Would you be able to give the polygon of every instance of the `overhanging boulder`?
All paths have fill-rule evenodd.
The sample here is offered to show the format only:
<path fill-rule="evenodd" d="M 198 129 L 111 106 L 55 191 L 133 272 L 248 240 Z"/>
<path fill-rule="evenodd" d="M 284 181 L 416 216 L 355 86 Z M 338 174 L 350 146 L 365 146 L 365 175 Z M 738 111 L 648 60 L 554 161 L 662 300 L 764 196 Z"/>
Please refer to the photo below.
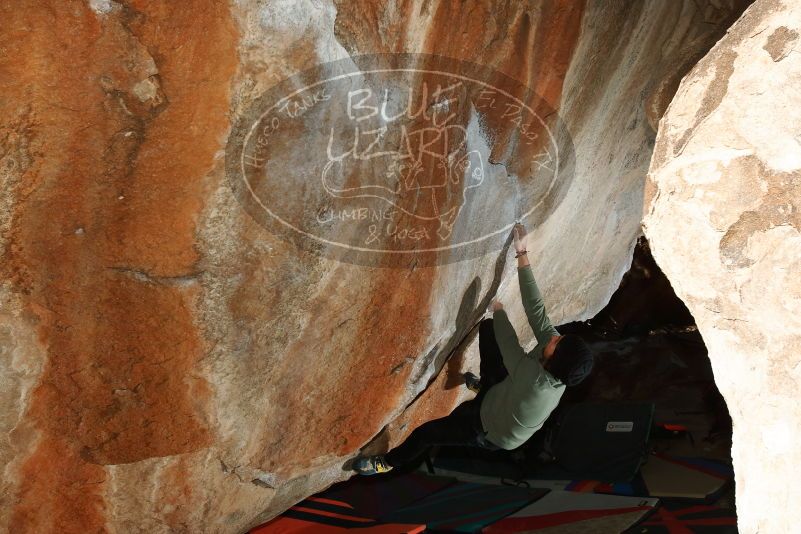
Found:
<path fill-rule="evenodd" d="M 339 261 L 335 240 L 298 242 L 267 230 L 226 174 L 232 144 L 251 138 L 284 167 L 270 169 L 269 177 L 294 185 L 257 191 L 305 224 L 331 220 L 326 209 L 305 211 L 320 194 L 298 169 L 326 151 L 302 142 L 326 123 L 324 113 L 295 123 L 279 141 L 238 129 L 271 88 L 307 69 L 368 54 L 413 53 L 448 59 L 458 68 L 469 60 L 511 86 L 531 90 L 510 96 L 542 105 L 531 112 L 543 119 L 534 131 L 501 127 L 506 112 L 464 114 L 465 151 L 443 160 L 451 186 L 497 185 L 491 194 L 468 200 L 456 186 L 427 213 L 448 238 L 486 228 L 503 229 L 522 213 L 519 204 L 530 204 L 531 256 L 554 323 L 590 317 L 606 303 L 628 266 L 640 226 L 644 182 L 658 120 L 680 78 L 741 12 L 745 2 L 547 2 L 526 8 L 517 2 L 434 3 L 288 2 L 117 2 L 94 0 L 84 3 L 51 2 L 31 8 L 8 1 L 0 7 L 2 55 L 0 153 L 0 411 L 2 482 L 1 526 L 13 532 L 166 531 L 240 532 L 349 474 L 342 465 L 362 448 L 396 444 L 418 423 L 445 413 L 467 396 L 456 380 L 460 371 L 477 363 L 470 331 L 495 293 L 500 292 L 525 343 L 532 342 L 516 294 L 506 234 L 497 233 L 490 247 L 455 261 L 446 250 L 407 255 L 408 262 Z M 570 149 L 559 179 L 534 164 L 525 142 L 556 124 L 555 146 Z M 350 192 L 355 174 L 339 173 L 326 183 L 327 191 Z M 322 92 L 285 110 L 294 120 L 326 98 Z M 440 114 L 450 108 L 441 100 L 430 102 Z M 451 203 L 466 209 L 449 219 Z M 340 210 L 341 221 L 359 216 Z M 481 160 L 485 174 L 472 172 Z"/>

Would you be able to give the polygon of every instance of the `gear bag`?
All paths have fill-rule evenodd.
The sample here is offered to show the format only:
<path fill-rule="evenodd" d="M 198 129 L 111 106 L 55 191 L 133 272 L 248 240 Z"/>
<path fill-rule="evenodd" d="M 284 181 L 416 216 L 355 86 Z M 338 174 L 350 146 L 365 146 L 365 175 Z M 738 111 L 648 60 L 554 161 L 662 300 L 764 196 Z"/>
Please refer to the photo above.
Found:
<path fill-rule="evenodd" d="M 535 457 L 526 461 L 526 478 L 598 480 L 604 482 L 624 482 L 632 479 L 647 455 L 647 447 L 654 411 L 654 403 L 608 403 L 586 402 L 565 406 L 550 418 L 529 451 Z"/>

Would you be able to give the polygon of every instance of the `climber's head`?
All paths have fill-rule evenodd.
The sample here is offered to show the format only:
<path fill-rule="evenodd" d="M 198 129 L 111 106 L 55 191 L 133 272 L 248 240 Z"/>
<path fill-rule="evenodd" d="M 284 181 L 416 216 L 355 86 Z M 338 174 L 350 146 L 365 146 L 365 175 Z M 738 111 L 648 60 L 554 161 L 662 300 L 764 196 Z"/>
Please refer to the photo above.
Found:
<path fill-rule="evenodd" d="M 567 386 L 575 386 L 581 383 L 590 373 L 593 367 L 594 361 L 593 353 L 583 339 L 573 334 L 569 334 L 562 336 L 553 336 L 543 351 L 544 367 L 552 375 Z"/>

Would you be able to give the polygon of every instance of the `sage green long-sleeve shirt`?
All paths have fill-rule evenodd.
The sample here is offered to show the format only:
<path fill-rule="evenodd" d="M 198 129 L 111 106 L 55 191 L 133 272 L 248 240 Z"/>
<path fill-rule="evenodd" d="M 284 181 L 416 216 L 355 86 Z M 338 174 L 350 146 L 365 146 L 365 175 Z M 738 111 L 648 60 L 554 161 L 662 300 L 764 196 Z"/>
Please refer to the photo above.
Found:
<path fill-rule="evenodd" d="M 493 319 L 494 331 L 504 364 L 509 374 L 504 380 L 490 388 L 485 395 L 480 408 L 480 416 L 489 441 L 506 450 L 511 450 L 521 445 L 540 429 L 549 415 L 557 406 L 566 386 L 544 369 L 541 363 L 542 353 L 547 343 L 558 331 L 552 326 L 546 313 L 542 297 L 536 283 L 530 266 L 518 267 L 518 277 L 524 309 L 537 341 L 536 347 L 527 354 L 523 349 L 505 311 L 501 310 L 494 312 Z"/>

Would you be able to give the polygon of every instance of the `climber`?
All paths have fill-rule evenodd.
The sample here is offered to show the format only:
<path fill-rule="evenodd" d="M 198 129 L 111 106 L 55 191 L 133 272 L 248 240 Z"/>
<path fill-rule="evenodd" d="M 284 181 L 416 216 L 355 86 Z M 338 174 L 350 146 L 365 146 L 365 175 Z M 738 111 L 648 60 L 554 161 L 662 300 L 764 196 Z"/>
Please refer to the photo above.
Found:
<path fill-rule="evenodd" d="M 413 431 L 402 444 L 383 455 L 361 456 L 354 461 L 353 468 L 358 474 L 369 475 L 381 473 L 411 462 L 432 445 L 474 446 L 492 450 L 512 450 L 526 442 L 542 425 L 556 407 L 566 388 L 580 384 L 592 370 L 594 358 L 588 346 L 581 338 L 571 334 L 562 335 L 551 325 L 529 263 L 524 243 L 526 235 L 523 225 L 517 224 L 514 230 L 514 242 L 518 264 L 518 276 L 524 310 L 537 341 L 536 347 L 527 354 L 521 347 L 516 333 L 501 303 L 496 300 L 491 303 L 492 319 L 485 319 L 479 324 L 480 379 L 471 373 L 465 373 L 465 385 L 477 393 L 476 397 L 460 405 L 448 416 L 428 422 Z"/>

